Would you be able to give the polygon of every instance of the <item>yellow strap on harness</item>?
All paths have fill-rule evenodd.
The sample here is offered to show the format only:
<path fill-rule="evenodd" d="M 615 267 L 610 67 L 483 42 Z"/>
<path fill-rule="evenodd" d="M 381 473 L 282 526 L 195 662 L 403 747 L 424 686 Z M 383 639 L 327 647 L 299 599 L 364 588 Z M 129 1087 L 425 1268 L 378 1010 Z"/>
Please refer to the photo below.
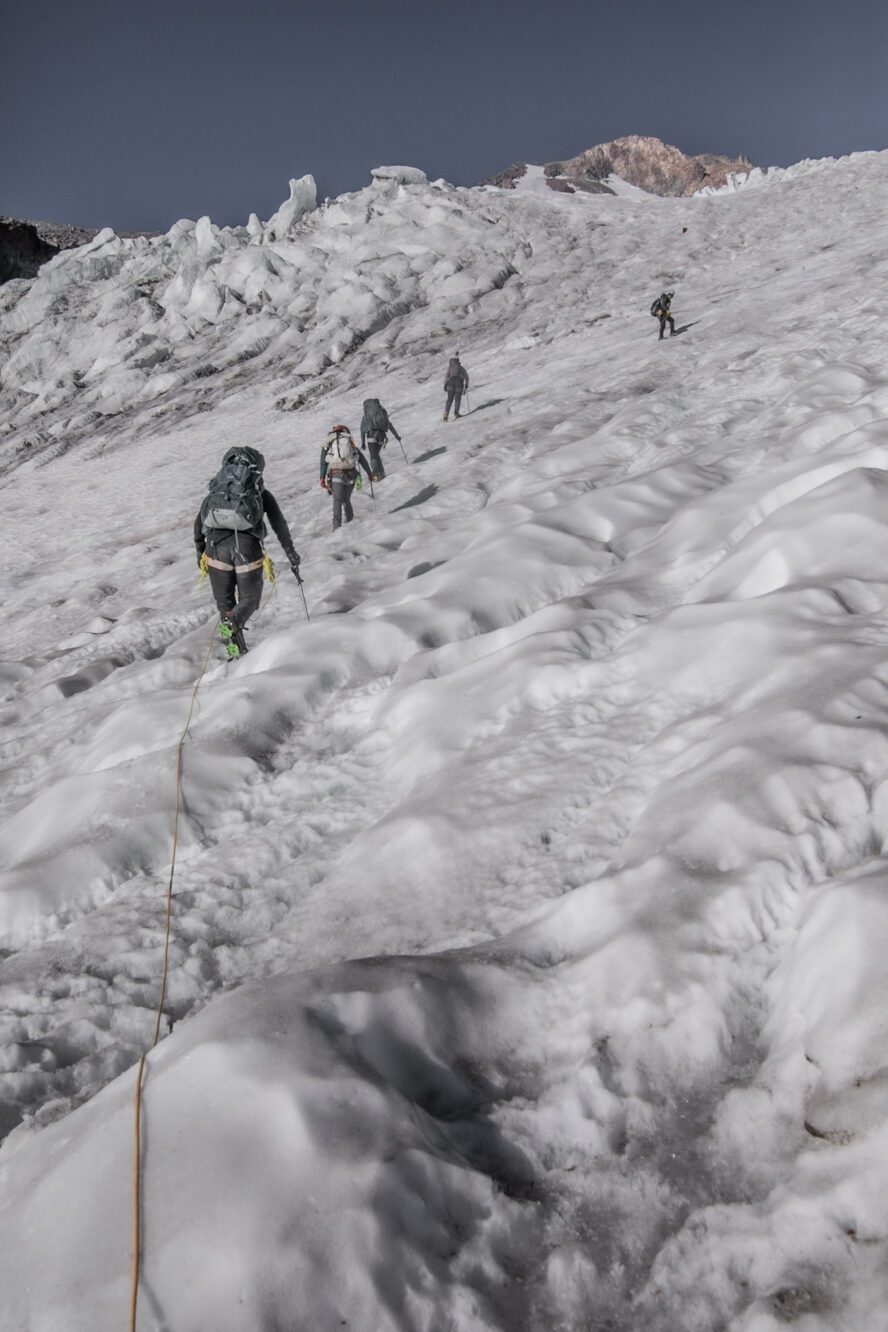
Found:
<path fill-rule="evenodd" d="M 204 552 L 201 557 L 199 567 L 199 576 L 201 581 L 205 580 L 208 576 L 208 565 L 206 552 Z"/>
<path fill-rule="evenodd" d="M 268 554 L 264 552 L 262 564 L 265 576 L 268 581 L 273 584 L 276 580 L 276 574 L 273 562 Z"/>

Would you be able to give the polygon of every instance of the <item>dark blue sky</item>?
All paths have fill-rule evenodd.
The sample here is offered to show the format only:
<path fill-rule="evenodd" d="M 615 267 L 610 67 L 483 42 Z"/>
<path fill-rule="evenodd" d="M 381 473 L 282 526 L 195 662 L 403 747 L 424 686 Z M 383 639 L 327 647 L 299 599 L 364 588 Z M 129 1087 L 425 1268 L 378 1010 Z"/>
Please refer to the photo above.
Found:
<path fill-rule="evenodd" d="M 379 163 L 408 163 L 459 183 L 474 183 L 518 159 L 549 161 L 626 133 L 654 134 L 688 151 L 746 152 L 757 164 L 785 164 L 803 158 L 888 146 L 888 4 L 883 0 L 522 0 L 205 0 L 45 0 L 31 6 L 20 1 L 4 17 L 0 99 L 0 213 L 94 225 L 164 229 L 179 217 L 208 213 L 219 223 L 243 223 L 251 210 L 267 217 L 285 196 L 289 177 L 312 172 L 323 196 L 362 186 Z"/>

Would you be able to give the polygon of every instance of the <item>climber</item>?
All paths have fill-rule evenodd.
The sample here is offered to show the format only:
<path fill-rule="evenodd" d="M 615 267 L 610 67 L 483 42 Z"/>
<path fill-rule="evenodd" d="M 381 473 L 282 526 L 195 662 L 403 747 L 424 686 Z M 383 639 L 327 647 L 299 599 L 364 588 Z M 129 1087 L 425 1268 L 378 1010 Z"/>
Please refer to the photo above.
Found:
<path fill-rule="evenodd" d="M 320 485 L 333 496 L 333 531 L 341 526 L 343 515 L 346 523 L 350 523 L 354 517 L 351 501 L 351 493 L 359 479 L 357 469 L 359 465 L 370 479 L 372 473 L 364 455 L 355 445 L 350 430 L 344 425 L 338 424 L 333 426 L 321 449 L 320 462 Z"/>
<path fill-rule="evenodd" d="M 382 480 L 385 475 L 380 450 L 385 447 L 387 440 L 387 431 L 391 433 L 400 444 L 401 438 L 391 421 L 386 410 L 377 399 L 366 399 L 363 404 L 363 414 L 360 427 L 361 445 L 368 447 L 372 481 Z"/>
<path fill-rule="evenodd" d="M 455 417 L 459 419 L 461 402 L 463 393 L 468 391 L 469 377 L 467 372 L 462 365 L 458 354 L 450 359 L 444 386 L 447 397 L 443 420 L 447 422 L 452 404 Z"/>
<path fill-rule="evenodd" d="M 671 302 L 674 297 L 674 291 L 663 292 L 651 305 L 651 315 L 659 319 L 659 339 L 663 340 L 666 323 L 670 325 L 670 338 L 675 332 L 675 323 L 671 313 Z"/>
<path fill-rule="evenodd" d="M 209 489 L 194 522 L 194 537 L 198 567 L 209 575 L 210 584 L 220 615 L 220 634 L 229 657 L 237 658 L 247 651 L 244 635 L 245 626 L 260 604 L 263 583 L 265 521 L 267 517 L 299 582 L 300 557 L 295 550 L 289 528 L 272 493 L 264 488 L 262 454 L 250 447 L 237 447 L 226 450 L 219 471 L 209 484 Z"/>

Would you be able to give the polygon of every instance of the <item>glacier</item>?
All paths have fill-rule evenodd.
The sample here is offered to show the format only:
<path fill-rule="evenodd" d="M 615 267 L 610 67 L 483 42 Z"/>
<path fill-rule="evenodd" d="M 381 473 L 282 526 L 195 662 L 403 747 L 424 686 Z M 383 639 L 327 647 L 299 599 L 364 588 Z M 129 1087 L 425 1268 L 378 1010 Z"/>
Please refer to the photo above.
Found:
<path fill-rule="evenodd" d="M 232 229 L 184 219 L 161 238 L 99 237 L 0 289 L 0 442 L 4 659 L 0 666 L 0 1326 L 12 1332 L 109 1332 L 127 1317 L 130 1277 L 134 1065 L 152 1039 L 175 800 L 175 753 L 216 619 L 194 568 L 190 524 L 224 449 L 259 446 L 302 557 L 311 622 L 289 580 L 268 591 L 241 662 L 210 661 L 185 745 L 168 1005 L 145 1075 L 139 1328 L 389 1332 L 569 1329 L 617 1332 L 880 1332 L 888 1299 L 888 1077 L 885 838 L 888 827 L 888 385 L 881 304 L 888 153 L 869 153 L 788 170 L 748 187 L 677 199 L 450 186 L 409 167 L 382 168 L 367 188 L 318 204 L 313 179 L 296 179 L 274 218 Z M 386 481 L 356 498 L 357 521 L 334 535 L 316 474 L 318 447 L 334 419 L 356 426 L 364 397 L 380 396 L 403 436 L 408 462 L 389 444 Z M 472 376 L 469 414 L 444 426 L 442 377 L 456 350 Z M 658 344 L 649 302 L 673 286 L 679 336 Z"/>

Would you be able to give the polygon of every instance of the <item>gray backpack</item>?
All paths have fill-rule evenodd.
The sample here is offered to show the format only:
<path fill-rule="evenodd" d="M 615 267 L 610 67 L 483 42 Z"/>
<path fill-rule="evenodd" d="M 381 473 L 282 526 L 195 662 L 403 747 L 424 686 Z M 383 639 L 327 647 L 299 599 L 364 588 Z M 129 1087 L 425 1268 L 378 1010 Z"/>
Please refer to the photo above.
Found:
<path fill-rule="evenodd" d="M 389 427 L 389 420 L 388 415 L 378 399 L 367 399 L 363 405 L 365 430 L 369 433 L 385 435 Z"/>
<path fill-rule="evenodd" d="M 264 508 L 262 495 L 264 458 L 258 451 L 250 448 L 233 448 L 224 455 L 222 467 L 209 484 L 209 491 L 200 510 L 204 530 L 213 529 L 262 532 Z"/>

